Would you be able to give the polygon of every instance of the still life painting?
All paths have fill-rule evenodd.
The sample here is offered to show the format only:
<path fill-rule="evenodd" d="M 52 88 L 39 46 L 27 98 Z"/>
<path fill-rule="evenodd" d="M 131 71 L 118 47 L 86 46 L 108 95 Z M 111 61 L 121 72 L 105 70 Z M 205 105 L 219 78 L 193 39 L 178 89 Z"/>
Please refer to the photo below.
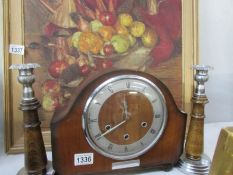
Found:
<path fill-rule="evenodd" d="M 190 100 L 192 95 L 193 81 L 193 72 L 190 68 L 193 64 L 197 64 L 198 50 L 198 27 L 197 20 L 198 0 L 100 0 L 9 0 L 4 2 L 4 99 L 5 145 L 7 153 L 18 153 L 23 151 L 24 140 L 22 123 L 23 115 L 18 108 L 20 102 L 22 86 L 17 81 L 17 71 L 8 70 L 11 64 L 36 63 L 41 66 L 34 71 L 36 80 L 33 86 L 41 107 L 38 111 L 41 122 L 42 133 L 46 148 L 50 150 L 51 146 L 50 124 L 56 111 L 67 106 L 76 92 L 86 85 L 90 81 L 102 74 L 114 70 L 123 70 L 127 69 L 146 72 L 161 80 L 169 89 L 179 109 L 189 112 Z M 25 47 L 24 55 L 20 55 L 9 53 L 9 47 L 13 44 Z"/>
<path fill-rule="evenodd" d="M 42 107 L 39 113 L 42 121 L 42 127 L 48 127 L 54 111 L 58 108 L 65 105 L 72 95 L 72 91 L 86 81 L 88 78 L 101 72 L 113 69 L 129 69 L 143 71 L 147 72 L 161 79 L 170 89 L 175 97 L 177 105 L 181 108 L 182 100 L 182 34 L 181 26 L 182 24 L 182 16 L 181 11 L 182 5 L 181 0 L 37 0 L 24 0 L 24 36 L 27 53 L 25 56 L 25 62 L 35 62 L 40 64 L 41 68 L 36 71 L 38 79 L 35 84 L 36 95 L 40 100 Z"/>

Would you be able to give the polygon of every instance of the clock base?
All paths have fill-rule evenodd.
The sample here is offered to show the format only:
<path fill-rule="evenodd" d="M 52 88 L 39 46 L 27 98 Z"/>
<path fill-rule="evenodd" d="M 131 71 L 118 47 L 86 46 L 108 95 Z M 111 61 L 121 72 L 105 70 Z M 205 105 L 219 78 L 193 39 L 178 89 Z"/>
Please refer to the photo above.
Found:
<path fill-rule="evenodd" d="M 147 167 L 142 169 L 142 168 L 124 169 L 115 170 L 110 172 L 101 172 L 85 173 L 76 173 L 73 175 L 94 175 L 98 174 L 105 175 L 130 175 L 139 173 L 140 174 L 145 173 L 149 173 L 161 171 L 166 172 L 170 172 L 174 166 L 173 164 L 166 164 L 164 165 L 152 167 Z M 52 175 L 61 175 L 57 172 L 56 172 Z"/>
<path fill-rule="evenodd" d="M 185 174 L 190 175 L 197 175 L 199 174 L 204 175 L 208 175 L 209 173 L 211 162 L 210 158 L 206 155 L 202 155 L 201 159 L 199 160 L 193 160 L 189 159 L 183 154 L 180 159 L 177 165 L 179 170 Z"/>
<path fill-rule="evenodd" d="M 43 175 L 54 175 L 55 173 L 55 172 L 52 167 L 52 162 L 50 161 L 49 160 L 47 166 L 47 170 L 46 174 Z M 18 171 L 17 175 L 28 175 L 28 173 L 24 167 L 22 168 Z"/>

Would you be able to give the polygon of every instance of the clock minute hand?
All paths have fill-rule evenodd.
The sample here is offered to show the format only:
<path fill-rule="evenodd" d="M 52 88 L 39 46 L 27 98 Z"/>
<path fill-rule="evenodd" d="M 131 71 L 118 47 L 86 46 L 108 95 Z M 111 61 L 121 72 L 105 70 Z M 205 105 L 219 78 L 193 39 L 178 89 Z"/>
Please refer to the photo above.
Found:
<path fill-rule="evenodd" d="M 104 136 L 110 133 L 115 130 L 126 122 L 128 120 L 123 120 L 123 121 L 119 123 L 113 127 L 102 134 L 98 137 L 96 139 L 98 140 Z"/>
<path fill-rule="evenodd" d="M 123 102 L 123 109 L 124 119 L 127 120 L 128 120 L 130 115 L 132 114 L 128 112 L 128 106 L 125 96 L 124 97 L 124 98 L 122 102 Z"/>

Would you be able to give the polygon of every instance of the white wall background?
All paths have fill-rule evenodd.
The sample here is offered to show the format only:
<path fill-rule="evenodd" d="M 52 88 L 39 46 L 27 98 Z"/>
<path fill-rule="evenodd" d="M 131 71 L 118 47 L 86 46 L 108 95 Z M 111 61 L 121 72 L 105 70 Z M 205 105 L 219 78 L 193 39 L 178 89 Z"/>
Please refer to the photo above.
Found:
<path fill-rule="evenodd" d="M 214 67 L 214 70 L 210 72 L 210 79 L 205 86 L 207 87 L 206 92 L 210 102 L 206 107 L 206 122 L 227 121 L 233 121 L 233 53 L 233 9 L 232 11 L 233 4 L 233 0 L 199 0 L 199 23 L 200 31 L 199 29 L 200 57 L 200 63 L 210 65 Z M 4 140 L 1 139 L 3 131 L 3 105 L 2 100 L 3 86 L 2 88 L 3 80 L 3 52 L 2 48 L 3 42 L 2 35 L 2 16 L 3 18 L 2 9 L 2 0 L 1 0 L 0 9 L 0 93 L 1 91 L 0 99 L 0 141 Z"/>
<path fill-rule="evenodd" d="M 210 65 L 214 67 L 214 70 L 210 72 L 210 78 L 206 85 L 206 92 L 209 99 L 209 104 L 206 105 L 206 122 L 225 121 L 233 121 L 233 9 L 232 11 L 233 4 L 233 0 L 199 0 L 199 33 L 200 63 Z"/>

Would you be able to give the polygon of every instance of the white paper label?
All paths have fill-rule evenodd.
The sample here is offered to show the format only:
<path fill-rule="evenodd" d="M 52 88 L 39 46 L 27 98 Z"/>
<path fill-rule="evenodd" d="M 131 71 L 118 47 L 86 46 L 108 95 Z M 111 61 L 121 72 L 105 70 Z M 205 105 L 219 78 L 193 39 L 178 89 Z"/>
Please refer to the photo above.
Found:
<path fill-rule="evenodd" d="M 76 166 L 89 165 L 93 164 L 94 160 L 94 154 L 92 153 L 84 153 L 80 154 L 75 154 L 74 157 L 74 165 Z"/>
<path fill-rule="evenodd" d="M 9 53 L 19 55 L 24 55 L 24 51 L 25 47 L 22 45 L 10 44 L 9 49 Z"/>

